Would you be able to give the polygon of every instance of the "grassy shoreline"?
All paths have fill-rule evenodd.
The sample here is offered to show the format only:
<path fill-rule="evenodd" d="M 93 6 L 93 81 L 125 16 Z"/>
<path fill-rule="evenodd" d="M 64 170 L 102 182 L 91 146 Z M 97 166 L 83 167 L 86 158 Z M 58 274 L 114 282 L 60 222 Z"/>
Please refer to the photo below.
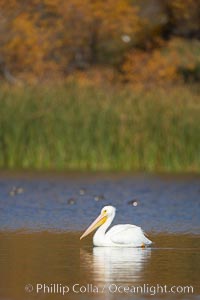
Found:
<path fill-rule="evenodd" d="M 172 87 L 167 90 L 156 88 L 149 91 L 135 91 L 127 88 L 125 89 L 97 88 L 89 86 L 85 87 L 72 84 L 59 86 L 23 87 L 13 88 L 1 87 L 0 94 L 0 169 L 64 170 L 84 170 L 105 171 L 109 170 L 161 172 L 200 172 L 200 124 L 199 120 L 200 112 L 200 103 L 198 91 L 190 87 L 181 86 Z"/>

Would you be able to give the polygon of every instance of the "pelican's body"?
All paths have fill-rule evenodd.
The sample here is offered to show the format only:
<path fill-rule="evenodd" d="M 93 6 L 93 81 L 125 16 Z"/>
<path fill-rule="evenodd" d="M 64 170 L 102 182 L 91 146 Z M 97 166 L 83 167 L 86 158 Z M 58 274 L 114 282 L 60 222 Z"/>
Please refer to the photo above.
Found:
<path fill-rule="evenodd" d="M 112 222 L 115 216 L 115 208 L 112 206 L 105 206 L 101 211 L 100 215 L 89 227 L 83 234 L 81 237 L 81 239 L 87 235 L 98 227 L 99 227 L 93 237 L 93 242 L 94 246 L 107 247 L 141 247 L 150 246 L 152 243 L 144 234 L 143 230 L 139 227 L 135 225 L 127 224 L 113 226 L 110 230 L 106 231 Z"/>

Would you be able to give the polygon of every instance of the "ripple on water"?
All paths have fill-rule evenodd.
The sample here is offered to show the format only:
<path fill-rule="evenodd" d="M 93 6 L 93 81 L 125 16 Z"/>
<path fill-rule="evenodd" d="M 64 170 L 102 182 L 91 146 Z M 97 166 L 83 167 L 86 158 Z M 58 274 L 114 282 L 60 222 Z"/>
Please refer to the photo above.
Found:
<path fill-rule="evenodd" d="M 3 177 L 1 174 L 0 183 L 0 209 L 1 213 L 0 224 L 0 230 L 17 230 L 21 229 L 32 230 L 49 230 L 62 231 L 81 230 L 87 226 L 96 216 L 104 205 L 110 204 L 116 206 L 117 212 L 115 223 L 132 223 L 141 226 L 145 231 L 150 232 L 192 233 L 196 234 L 200 234 L 200 181 L 199 177 L 189 176 L 160 176 L 132 175 L 123 174 L 117 175 L 108 174 L 104 175 L 92 174 L 71 174 L 60 176 L 41 176 L 33 175 L 28 178 L 22 175 L 13 177 L 9 176 Z"/>

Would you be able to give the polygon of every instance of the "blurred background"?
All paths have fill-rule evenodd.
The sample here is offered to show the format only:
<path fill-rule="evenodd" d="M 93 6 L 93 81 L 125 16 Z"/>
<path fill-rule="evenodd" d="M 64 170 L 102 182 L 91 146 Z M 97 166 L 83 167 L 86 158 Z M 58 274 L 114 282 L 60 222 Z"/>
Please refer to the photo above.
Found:
<path fill-rule="evenodd" d="M 71 0 L 65 1 L 57 0 L 1 1 L 0 7 L 0 167 L 8 169 L 99 170 L 129 170 L 187 172 L 200 172 L 200 124 L 199 120 L 200 112 L 199 84 L 200 76 L 200 0 L 139 0 L 109 0 L 105 2 L 97 0 Z"/>
<path fill-rule="evenodd" d="M 200 183 L 199 179 L 200 161 L 200 0 L 29 0 L 0 0 L 0 279 L 0 300 L 61 299 L 59 294 L 35 294 L 36 283 L 60 283 L 67 285 L 93 283 L 101 286 L 110 282 L 125 285 L 180 285 L 193 287 L 194 293 L 161 294 L 155 295 L 155 299 L 199 299 L 200 223 Z M 142 227 L 154 243 L 152 249 L 110 249 L 93 248 L 91 237 L 80 242 L 79 237 L 104 206 L 109 204 L 117 208 L 115 223 L 130 223 Z M 77 294 L 70 292 L 68 298 L 76 300 L 83 299 L 131 299 L 129 294 Z M 149 299 L 149 295 L 140 294 L 133 297 L 139 300 Z M 34 289 L 27 294 L 26 284 Z"/>

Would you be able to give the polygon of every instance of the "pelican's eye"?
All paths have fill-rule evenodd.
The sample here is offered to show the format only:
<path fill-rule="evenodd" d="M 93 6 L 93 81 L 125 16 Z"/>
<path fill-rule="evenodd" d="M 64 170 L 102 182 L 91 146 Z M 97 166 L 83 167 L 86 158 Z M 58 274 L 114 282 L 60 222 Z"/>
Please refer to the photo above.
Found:
<path fill-rule="evenodd" d="M 107 212 L 107 210 L 105 208 L 103 211 L 103 214 L 106 214 Z"/>

